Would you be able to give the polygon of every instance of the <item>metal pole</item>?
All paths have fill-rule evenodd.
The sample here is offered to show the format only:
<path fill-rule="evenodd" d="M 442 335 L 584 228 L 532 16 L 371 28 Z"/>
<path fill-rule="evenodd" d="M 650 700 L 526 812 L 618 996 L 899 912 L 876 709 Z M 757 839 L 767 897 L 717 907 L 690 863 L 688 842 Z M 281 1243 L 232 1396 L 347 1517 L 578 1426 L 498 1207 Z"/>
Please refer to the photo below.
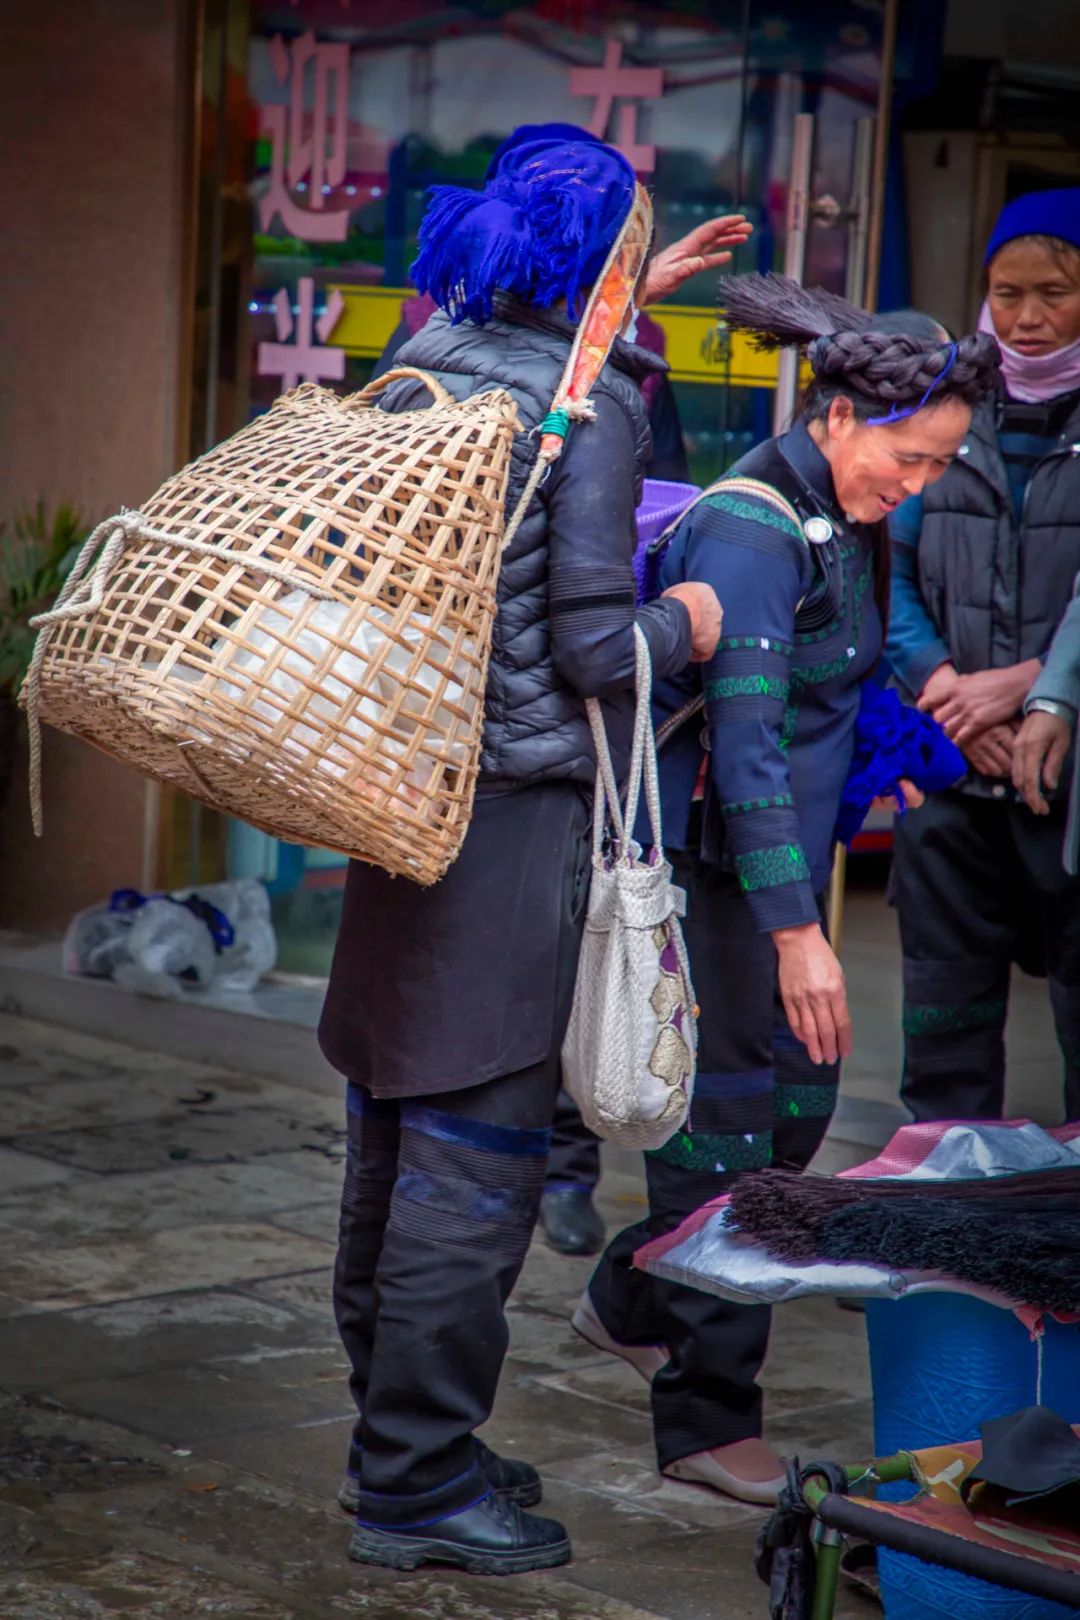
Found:
<path fill-rule="evenodd" d="M 880 88 L 877 114 L 873 130 L 872 155 L 872 174 L 868 225 L 866 229 L 861 296 L 851 299 L 872 310 L 876 307 L 879 286 L 891 124 L 892 78 L 895 56 L 899 0 L 885 0 Z M 839 954 L 842 936 L 847 856 L 846 849 L 837 846 L 829 888 L 827 909 L 830 940 L 834 951 Z M 860 149 L 868 139 L 862 128 L 870 120 L 860 120 L 855 157 L 857 182 Z M 853 271 L 849 262 L 848 285 L 854 292 Z M 860 228 L 857 218 L 853 225 L 853 239 Z"/>
<path fill-rule="evenodd" d="M 851 302 L 861 306 L 865 295 L 876 120 L 870 116 L 856 121 L 852 174 L 847 261 L 845 281 L 845 297 Z"/>
<path fill-rule="evenodd" d="M 801 283 L 805 266 L 815 126 L 814 115 L 799 113 L 793 119 L 793 139 L 787 209 L 786 236 L 783 274 Z M 794 410 L 798 378 L 798 356 L 795 350 L 783 350 L 780 356 L 773 419 L 773 436 L 784 433 L 790 425 Z"/>
<path fill-rule="evenodd" d="M 899 0 L 885 0 L 883 31 L 881 79 L 873 147 L 873 172 L 870 220 L 868 234 L 866 276 L 864 291 L 864 307 L 873 310 L 877 304 L 884 223 L 886 189 L 891 129 L 892 81 L 895 57 Z"/>

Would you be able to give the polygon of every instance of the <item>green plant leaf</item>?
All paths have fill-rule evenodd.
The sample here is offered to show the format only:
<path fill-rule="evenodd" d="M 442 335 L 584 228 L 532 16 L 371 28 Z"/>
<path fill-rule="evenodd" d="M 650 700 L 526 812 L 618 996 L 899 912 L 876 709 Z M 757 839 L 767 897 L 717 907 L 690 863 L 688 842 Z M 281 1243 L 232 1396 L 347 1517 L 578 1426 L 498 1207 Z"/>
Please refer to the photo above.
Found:
<path fill-rule="evenodd" d="M 40 499 L 35 505 L 12 516 L 10 522 L 0 520 L 0 695 L 14 698 L 22 684 L 33 652 L 35 634 L 29 627 L 29 620 L 50 606 L 60 590 L 76 556 L 92 527 L 78 507 L 63 501 L 50 510 Z"/>

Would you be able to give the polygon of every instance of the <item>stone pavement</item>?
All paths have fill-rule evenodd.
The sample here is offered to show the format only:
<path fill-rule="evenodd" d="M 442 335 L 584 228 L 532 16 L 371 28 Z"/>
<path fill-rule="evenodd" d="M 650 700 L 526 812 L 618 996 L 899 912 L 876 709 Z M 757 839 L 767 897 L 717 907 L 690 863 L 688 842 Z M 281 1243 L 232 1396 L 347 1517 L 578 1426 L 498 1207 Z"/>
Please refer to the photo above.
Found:
<path fill-rule="evenodd" d="M 430 1571 L 408 1577 L 349 1564 L 347 1524 L 333 1502 L 351 1420 L 344 1361 L 331 1320 L 330 1281 L 343 1134 L 339 1102 L 296 1087 L 162 1058 L 6 1015 L 0 1021 L 0 1614 L 7 1620 L 324 1620 L 340 1614 L 406 1620 L 734 1620 L 767 1612 L 751 1563 L 760 1514 L 695 1487 L 663 1482 L 654 1471 L 645 1387 L 627 1367 L 598 1355 L 568 1329 L 567 1316 L 589 1273 L 589 1263 L 560 1259 L 535 1243 L 512 1306 L 512 1346 L 488 1439 L 500 1449 L 534 1460 L 545 1478 L 545 1506 L 571 1528 L 575 1562 L 554 1574 L 486 1580 Z M 869 1447 L 866 1357 L 861 1317 L 808 1301 L 780 1311 L 767 1376 L 770 1436 L 783 1451 L 856 1458 Z M 608 1223 L 638 1219 L 644 1203 L 635 1159 L 613 1155 L 602 1199 Z M 873 1615 L 854 1594 L 841 1600 L 841 1616 Z"/>

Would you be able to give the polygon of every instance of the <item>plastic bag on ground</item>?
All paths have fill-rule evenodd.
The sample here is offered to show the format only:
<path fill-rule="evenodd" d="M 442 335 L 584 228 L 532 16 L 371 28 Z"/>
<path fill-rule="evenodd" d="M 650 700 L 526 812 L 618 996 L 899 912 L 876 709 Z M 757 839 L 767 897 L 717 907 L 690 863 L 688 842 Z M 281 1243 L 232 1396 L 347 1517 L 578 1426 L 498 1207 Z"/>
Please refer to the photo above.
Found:
<path fill-rule="evenodd" d="M 249 992 L 273 969 L 278 954 L 267 889 L 255 879 L 246 879 L 146 897 L 133 890 L 117 890 L 109 902 L 78 913 L 70 924 L 61 950 L 64 972 L 106 978 L 144 995 L 179 997 L 190 991 Z"/>

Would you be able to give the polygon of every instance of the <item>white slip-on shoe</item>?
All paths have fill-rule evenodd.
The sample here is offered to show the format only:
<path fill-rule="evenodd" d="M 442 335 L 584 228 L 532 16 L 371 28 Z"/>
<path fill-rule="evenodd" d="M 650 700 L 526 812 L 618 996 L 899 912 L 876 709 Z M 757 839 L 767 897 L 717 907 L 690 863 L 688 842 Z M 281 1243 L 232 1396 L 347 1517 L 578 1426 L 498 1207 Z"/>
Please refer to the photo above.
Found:
<path fill-rule="evenodd" d="M 668 1465 L 662 1471 L 666 1477 L 679 1481 L 706 1485 L 738 1500 L 757 1505 L 775 1505 L 779 1492 L 787 1482 L 783 1461 L 763 1439 L 749 1439 L 687 1456 Z"/>
<path fill-rule="evenodd" d="M 596 1313 L 587 1290 L 572 1313 L 571 1324 L 578 1334 L 597 1349 L 619 1357 L 633 1367 L 645 1381 L 651 1383 L 654 1376 L 669 1360 L 668 1352 L 661 1346 L 634 1346 L 622 1344 L 612 1338 Z"/>

